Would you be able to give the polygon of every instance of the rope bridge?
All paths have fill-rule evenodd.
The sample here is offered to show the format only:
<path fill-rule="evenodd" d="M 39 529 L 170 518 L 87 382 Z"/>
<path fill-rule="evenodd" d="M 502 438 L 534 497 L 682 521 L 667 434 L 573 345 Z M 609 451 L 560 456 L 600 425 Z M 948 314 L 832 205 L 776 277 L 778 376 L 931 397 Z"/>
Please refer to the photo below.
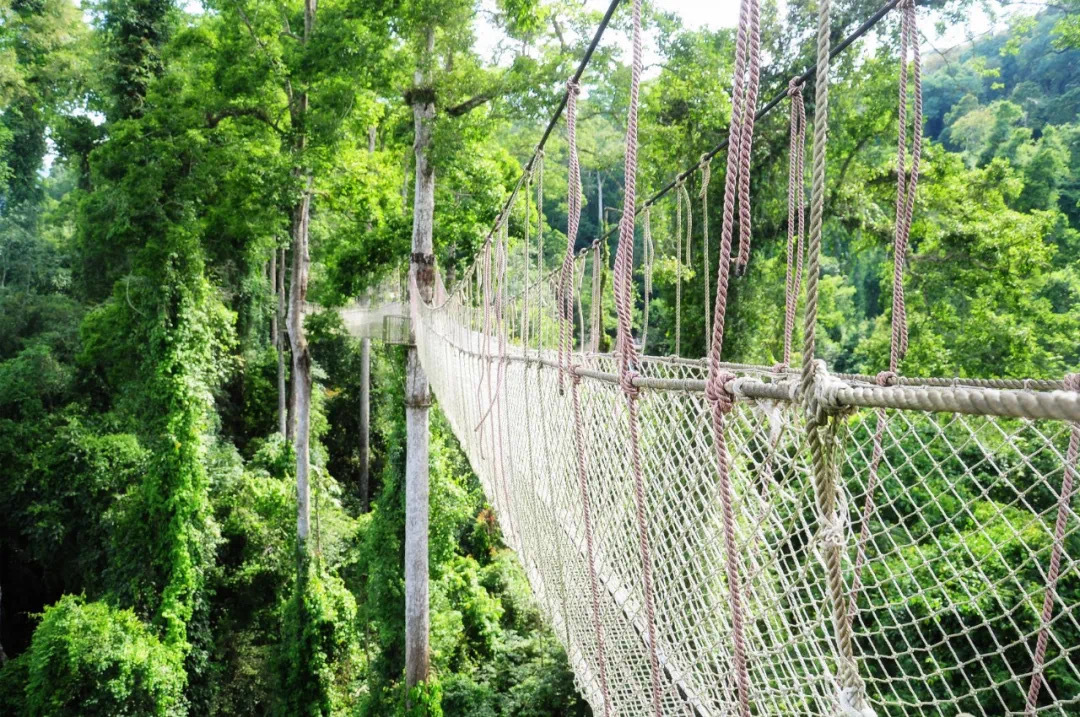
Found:
<path fill-rule="evenodd" d="M 889 3 L 900 7 L 902 48 L 892 345 L 888 370 L 876 376 L 834 374 L 814 356 L 828 116 L 829 2 L 820 1 L 809 206 L 804 202 L 802 89 L 808 74 L 790 84 L 792 115 L 784 361 L 775 367 L 734 364 L 722 360 L 727 293 L 736 233 L 735 272 L 740 275 L 750 259 L 749 167 L 758 95 L 759 0 L 743 0 L 736 45 L 735 80 L 712 311 L 707 313 L 708 357 L 701 359 L 641 355 L 648 314 L 635 316 L 634 220 L 641 220 L 645 251 L 641 279 L 648 304 L 653 256 L 649 211 L 636 208 L 637 101 L 641 69 L 640 0 L 635 0 L 625 193 L 613 284 L 619 326 L 613 353 L 593 353 L 599 320 L 585 320 L 580 291 L 589 252 L 574 252 L 581 197 L 576 151 L 577 73 L 565 99 L 569 154 L 569 227 L 562 265 L 544 267 L 543 213 L 531 237 L 529 200 L 543 201 L 543 154 L 538 149 L 470 270 L 450 293 L 438 283 L 425 302 L 413 278 L 411 312 L 417 347 L 434 392 L 498 515 L 507 542 L 520 555 L 536 598 L 568 653 L 580 689 L 598 715 L 1080 715 L 1080 522 L 1072 506 L 1080 441 L 1080 376 L 1040 381 L 916 378 L 898 375 L 907 337 L 902 264 L 915 200 L 921 140 L 920 77 L 914 3 Z M 805 285 L 802 366 L 790 365 L 797 298 Z M 523 237 L 511 247 L 507 218 L 524 201 Z M 680 178 L 675 185 L 689 225 L 691 200 Z M 912 126 L 907 128 L 908 84 L 915 94 Z"/>

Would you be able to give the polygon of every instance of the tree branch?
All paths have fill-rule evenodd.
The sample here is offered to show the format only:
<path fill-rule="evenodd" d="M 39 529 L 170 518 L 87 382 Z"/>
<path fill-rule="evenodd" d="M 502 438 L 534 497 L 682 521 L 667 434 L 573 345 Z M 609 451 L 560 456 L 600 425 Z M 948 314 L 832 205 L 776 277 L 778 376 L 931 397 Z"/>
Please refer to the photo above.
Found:
<path fill-rule="evenodd" d="M 445 111 L 448 116 L 455 117 L 463 115 L 484 104 L 491 100 L 494 97 L 489 93 L 481 93 L 457 105 L 447 108 Z"/>

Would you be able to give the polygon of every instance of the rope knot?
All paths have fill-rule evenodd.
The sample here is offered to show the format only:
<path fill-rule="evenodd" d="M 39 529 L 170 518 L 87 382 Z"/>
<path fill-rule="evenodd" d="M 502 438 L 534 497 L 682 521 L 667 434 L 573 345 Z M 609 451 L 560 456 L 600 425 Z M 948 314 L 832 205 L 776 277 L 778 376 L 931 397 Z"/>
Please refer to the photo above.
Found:
<path fill-rule="evenodd" d="M 728 413 L 734 408 L 735 394 L 729 386 L 736 378 L 735 374 L 725 371 L 720 371 L 706 383 L 705 392 L 705 397 L 723 413 Z"/>
<path fill-rule="evenodd" d="M 633 382 L 638 373 L 632 369 L 627 369 L 621 372 L 620 379 L 620 385 L 625 394 L 630 398 L 637 398 L 640 394 L 640 389 Z"/>
<path fill-rule="evenodd" d="M 898 377 L 896 371 L 881 371 L 876 376 L 876 383 L 880 386 L 891 386 L 896 384 Z"/>
<path fill-rule="evenodd" d="M 711 178 L 711 159 L 707 153 L 703 153 L 699 161 L 699 165 L 701 166 L 702 178 L 702 186 L 698 197 L 703 199 L 707 197 L 707 192 Z"/>
<path fill-rule="evenodd" d="M 567 83 L 567 89 L 568 93 L 577 96 L 580 94 L 580 85 L 576 80 L 570 79 Z"/>
<path fill-rule="evenodd" d="M 798 77 L 789 79 L 789 82 L 787 92 L 788 96 L 791 97 L 801 94 L 803 86 L 803 80 Z"/>
<path fill-rule="evenodd" d="M 1080 373 L 1072 373 L 1065 376 L 1063 383 L 1063 387 L 1065 390 L 1080 391 Z"/>
<path fill-rule="evenodd" d="M 581 375 L 576 372 L 576 367 L 569 367 L 568 371 L 572 383 L 576 386 L 580 385 L 582 379 Z"/>
<path fill-rule="evenodd" d="M 839 403 L 838 392 L 847 385 L 832 377 L 829 372 L 823 359 L 816 359 L 806 365 L 802 384 L 807 411 L 810 422 L 819 425 L 825 424 L 830 416 L 840 415 L 847 408 Z"/>
<path fill-rule="evenodd" d="M 775 373 L 782 373 L 788 369 L 788 364 L 785 362 L 779 362 L 774 364 L 771 371 Z"/>

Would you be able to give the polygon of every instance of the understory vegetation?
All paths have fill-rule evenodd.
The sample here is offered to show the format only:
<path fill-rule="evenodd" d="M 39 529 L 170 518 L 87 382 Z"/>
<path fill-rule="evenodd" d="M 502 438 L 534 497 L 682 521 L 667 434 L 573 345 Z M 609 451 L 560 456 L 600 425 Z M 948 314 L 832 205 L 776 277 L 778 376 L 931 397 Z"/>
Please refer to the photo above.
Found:
<path fill-rule="evenodd" d="M 562 646 L 534 600 L 519 558 L 504 545 L 493 511 L 437 404 L 431 421 L 431 681 L 407 702 L 404 680 L 405 348 L 376 341 L 371 348 L 371 452 L 366 474 L 359 456 L 362 342 L 349 335 L 336 309 L 386 285 L 400 285 L 409 263 L 414 171 L 414 102 L 435 97 L 431 159 L 435 168 L 435 254 L 445 276 L 461 275 L 491 229 L 602 14 L 572 0 L 324 0 L 320 3 L 214 0 L 186 4 L 163 0 L 0 0 L 0 715 L 511 715 L 525 717 L 590 715 Z M 1069 1 L 1015 16 L 1007 29 L 929 53 L 935 20 L 955 24 L 974 3 L 942 2 L 925 11 L 925 145 L 906 278 L 911 338 L 903 369 L 906 375 L 1053 378 L 1080 368 L 1080 3 Z M 833 370 L 874 374 L 887 367 L 890 332 L 898 69 L 896 22 L 887 21 L 834 65 L 818 351 Z M 648 196 L 726 137 L 735 30 L 687 28 L 679 17 L 646 4 L 647 40 L 656 54 L 642 87 L 639 196 Z M 754 146 L 754 252 L 747 277 L 732 281 L 724 358 L 772 365 L 782 357 L 788 132 L 785 108 L 759 123 Z M 585 197 L 579 247 L 614 227 L 620 202 L 630 60 L 617 44 L 629 23 L 623 6 L 586 72 L 578 129 Z M 1025 490 L 1015 485 L 996 495 L 965 472 L 962 456 L 953 475 L 926 483 L 927 502 L 970 496 L 988 522 L 965 526 L 964 538 L 986 571 L 1009 572 L 1010 514 L 994 510 Z M 762 97 L 769 98 L 812 63 L 816 4 L 764 3 Z M 299 282 L 311 303 L 302 331 L 310 357 L 310 534 L 298 534 L 296 419 L 292 405 L 300 343 L 286 331 L 285 299 Z M 651 210 L 657 252 L 647 352 L 675 353 L 677 213 L 672 195 Z M 545 149 L 544 206 L 510 217 L 511 250 L 542 216 L 545 267 L 554 268 L 565 245 L 567 148 L 560 125 Z M 681 353 L 697 357 L 705 353 L 704 260 L 716 272 L 717 240 L 704 256 L 695 229 L 692 261 L 682 268 Z M 834 9 L 838 39 L 872 14 L 878 0 L 844 0 Z M 706 210 L 713 232 L 721 225 L 723 173 L 718 155 Z M 1002 594 L 992 608 L 1017 611 L 1026 630 L 1037 623 L 1036 607 Z M 1074 568 L 1057 587 L 1064 601 L 1080 605 L 1080 574 Z M 1055 695 L 1078 693 L 1073 670 L 1049 673 Z M 611 291 L 598 312 L 608 347 L 616 334 Z M 937 575 L 913 573 L 928 586 L 928 600 L 949 598 Z M 940 514 L 907 527 L 917 535 L 949 517 Z M 1080 555 L 1080 533 L 1073 530 L 1065 554 Z M 933 698 L 943 687 L 930 685 L 910 699 Z M 697 198 L 702 176 L 695 172 L 686 188 Z M 1032 496 L 1041 511 L 1055 496 Z"/>

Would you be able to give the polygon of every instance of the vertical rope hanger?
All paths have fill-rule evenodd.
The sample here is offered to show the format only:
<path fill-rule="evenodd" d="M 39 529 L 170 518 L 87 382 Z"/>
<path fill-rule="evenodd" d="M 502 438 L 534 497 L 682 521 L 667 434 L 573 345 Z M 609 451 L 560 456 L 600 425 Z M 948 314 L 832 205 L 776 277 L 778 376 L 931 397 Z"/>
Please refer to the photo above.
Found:
<path fill-rule="evenodd" d="M 651 229 L 651 208 L 647 206 L 644 211 L 643 228 L 643 249 L 644 253 L 643 266 L 644 292 L 644 307 L 642 323 L 641 343 L 643 352 L 648 354 L 648 345 L 647 341 L 649 318 L 649 307 L 651 302 L 652 286 L 652 275 L 655 249 L 653 245 Z"/>
<path fill-rule="evenodd" d="M 679 180 L 676 185 L 676 221 L 675 244 L 676 270 L 675 330 L 675 355 L 679 356 L 681 352 L 681 318 L 683 263 L 682 250 L 682 236 L 683 180 Z"/>
<path fill-rule="evenodd" d="M 1031 717 L 1035 715 L 1042 682 L 1051 620 L 1056 599 L 1061 560 L 1065 545 L 1065 536 L 1078 468 L 1080 452 L 1080 423 L 1074 421 L 1071 425 L 1070 439 L 1065 460 L 1064 474 L 1058 501 L 1054 535 L 1040 620 L 1040 626 L 1033 661 L 1033 670 L 1026 701 L 1025 716 Z M 1080 392 L 1080 372 L 1065 376 L 1064 389 Z"/>
<path fill-rule="evenodd" d="M 810 224 L 807 243 L 806 308 L 804 319 L 804 343 L 801 391 L 807 414 L 807 440 L 811 453 L 818 518 L 821 525 L 817 539 L 826 575 L 827 590 L 832 609 L 832 623 L 837 656 L 837 703 L 840 713 L 848 717 L 870 717 L 876 713 L 865 701 L 865 689 L 855 661 L 852 630 L 842 570 L 844 519 L 837 511 L 836 471 L 834 461 L 836 423 L 830 416 L 837 411 L 826 403 L 824 387 L 830 379 L 824 362 L 815 358 L 819 276 L 825 183 L 830 55 L 830 0 L 821 0 L 818 13 L 817 58 Z"/>
<path fill-rule="evenodd" d="M 594 539 L 587 473 L 584 430 L 580 396 L 580 376 L 571 365 L 574 298 L 573 284 L 575 271 L 574 250 L 581 212 L 580 170 L 577 153 L 576 134 L 576 119 L 577 99 L 580 89 L 577 81 L 571 80 L 568 84 L 566 115 L 568 142 L 568 224 L 566 249 L 561 269 L 561 290 L 557 300 L 561 310 L 561 319 L 559 329 L 559 391 L 563 391 L 564 374 L 569 373 L 574 421 L 574 437 L 578 478 L 586 545 L 593 623 L 597 644 L 598 678 L 604 706 L 604 717 L 611 716 L 611 702 L 607 681 L 604 632 L 600 611 L 599 583 L 596 569 Z"/>
<path fill-rule="evenodd" d="M 703 267 L 705 324 L 706 352 L 711 348 L 711 316 L 712 304 L 710 295 L 709 244 L 708 191 L 711 178 L 711 160 L 707 154 L 703 154 L 700 161 L 702 168 L 702 184 L 699 196 L 702 208 L 703 240 Z"/>
<path fill-rule="evenodd" d="M 559 388 L 562 393 L 565 375 L 568 369 L 569 355 L 572 348 L 572 339 L 574 303 L 573 297 L 574 251 L 580 218 L 581 204 L 580 166 L 577 154 L 576 123 L 576 109 L 580 86 L 572 79 L 568 84 L 566 115 L 568 146 L 568 214 L 567 243 L 561 270 L 560 295 L 557 302 L 560 306 L 559 349 Z"/>
<path fill-rule="evenodd" d="M 624 194 L 613 285 L 618 318 L 617 343 L 620 384 L 626 397 L 639 549 L 642 573 L 642 591 L 649 650 L 652 706 L 656 717 L 662 717 L 660 671 L 657 643 L 650 536 L 648 526 L 645 483 L 640 442 L 638 407 L 639 390 L 634 384 L 638 357 L 632 334 L 633 293 L 632 288 L 636 190 L 639 85 L 642 69 L 641 0 L 633 0 L 633 14 L 631 83 L 627 122 L 626 147 L 624 165 Z"/>
<path fill-rule="evenodd" d="M 797 302 L 802 279 L 803 243 L 805 232 L 805 133 L 806 118 L 801 84 L 793 79 L 789 84 L 788 92 L 790 100 L 788 211 L 787 263 L 786 273 L 783 359 L 778 368 L 789 368 L 791 351 L 797 308 Z"/>
<path fill-rule="evenodd" d="M 719 491 L 724 534 L 725 566 L 732 623 L 733 658 L 739 717 L 750 717 L 750 686 L 746 655 L 740 569 L 737 551 L 729 459 L 725 435 L 724 416 L 732 410 L 734 399 L 726 385 L 735 378 L 733 374 L 721 370 L 720 361 L 722 351 L 729 278 L 734 217 L 735 193 L 738 187 L 740 198 L 740 234 L 749 234 L 749 150 L 751 145 L 759 68 L 757 52 L 761 46 L 758 0 L 741 0 L 740 7 L 732 96 L 732 116 L 729 135 L 716 297 L 713 318 L 706 397 L 712 405 L 712 430 L 719 475 Z M 744 181 L 746 208 L 742 206 Z"/>
<path fill-rule="evenodd" d="M 904 0 L 901 4 L 900 66 L 898 88 L 897 192 L 894 236 L 893 289 L 889 368 L 876 376 L 877 385 L 886 386 L 895 383 L 898 374 L 899 364 L 907 350 L 907 324 L 903 282 L 903 269 L 913 213 L 915 195 L 919 178 L 922 132 L 921 66 L 915 8 L 913 0 Z M 879 481 L 880 467 L 884 456 L 883 441 L 887 417 L 885 409 L 876 410 L 876 425 L 872 445 L 872 455 L 857 544 L 849 612 L 849 620 L 853 621 L 856 612 L 858 596 L 862 588 L 862 577 L 870 528 L 870 518 L 875 506 L 875 494 Z M 905 168 L 908 130 L 906 117 L 909 46 L 913 56 L 912 80 L 914 96 L 912 159 L 910 171 Z"/>
<path fill-rule="evenodd" d="M 537 357 L 542 353 L 543 306 L 544 260 L 543 225 L 544 221 L 543 208 L 543 177 L 544 153 L 541 149 L 537 154 L 536 167 L 537 178 L 536 187 L 536 204 L 538 216 L 537 229 L 537 312 Z M 530 291 L 527 286 L 526 292 Z"/>

